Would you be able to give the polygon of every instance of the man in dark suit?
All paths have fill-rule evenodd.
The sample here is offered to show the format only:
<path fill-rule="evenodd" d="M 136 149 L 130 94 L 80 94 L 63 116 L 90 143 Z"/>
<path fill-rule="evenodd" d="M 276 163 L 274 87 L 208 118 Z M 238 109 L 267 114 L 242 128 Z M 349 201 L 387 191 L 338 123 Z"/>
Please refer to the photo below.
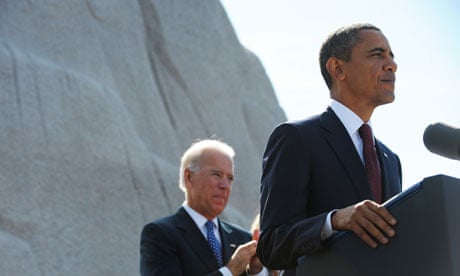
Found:
<path fill-rule="evenodd" d="M 233 161 L 234 151 L 228 144 L 215 140 L 204 140 L 193 144 L 182 156 L 181 162 L 179 187 L 185 192 L 185 201 L 176 214 L 158 220 L 145 225 L 141 235 L 140 250 L 141 257 L 140 264 L 141 275 L 175 276 L 186 275 L 194 276 L 207 275 L 265 275 L 266 271 L 255 254 L 257 242 L 253 241 L 250 233 L 237 226 L 216 218 L 225 208 L 231 192 L 233 179 Z"/>
<path fill-rule="evenodd" d="M 269 139 L 263 159 L 263 170 L 261 188 L 261 233 L 257 250 L 257 254 L 265 266 L 275 269 L 284 269 L 285 275 L 294 275 L 298 258 L 307 254 L 312 254 L 322 249 L 325 241 L 338 230 L 348 230 L 353 232 L 371 247 L 376 247 L 380 244 L 386 244 L 395 234 L 393 227 L 397 220 L 380 204 L 401 191 L 401 166 L 398 156 L 370 134 L 361 137 L 369 129 L 371 115 L 376 107 L 393 101 L 396 64 L 388 41 L 377 27 L 367 24 L 359 24 L 340 29 L 331 35 L 324 43 L 320 52 L 320 61 L 321 71 L 330 91 L 332 101 L 330 106 L 323 114 L 301 121 L 284 123 L 275 128 Z M 367 158 L 374 158 L 369 163 Z"/>

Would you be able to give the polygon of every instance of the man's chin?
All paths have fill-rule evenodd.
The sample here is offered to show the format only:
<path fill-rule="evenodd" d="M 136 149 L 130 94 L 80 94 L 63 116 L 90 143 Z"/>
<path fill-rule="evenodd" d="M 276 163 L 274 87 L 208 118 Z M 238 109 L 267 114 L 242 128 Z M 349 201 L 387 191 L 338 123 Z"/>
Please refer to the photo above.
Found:
<path fill-rule="evenodd" d="M 383 96 L 379 104 L 379 105 L 383 105 L 388 104 L 394 102 L 395 98 L 395 95 L 393 91 L 388 91 L 387 93 L 386 91 L 384 98 Z"/>
<path fill-rule="evenodd" d="M 223 200 L 218 199 L 220 200 L 214 200 L 214 207 L 216 210 L 220 210 L 223 211 L 225 208 L 227 204 L 227 201 L 222 199 Z"/>

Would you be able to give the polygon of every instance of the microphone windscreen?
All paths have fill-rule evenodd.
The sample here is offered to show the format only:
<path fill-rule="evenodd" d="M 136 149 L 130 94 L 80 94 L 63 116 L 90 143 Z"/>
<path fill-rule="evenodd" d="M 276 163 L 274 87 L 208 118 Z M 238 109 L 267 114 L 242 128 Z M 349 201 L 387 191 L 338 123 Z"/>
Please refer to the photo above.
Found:
<path fill-rule="evenodd" d="M 460 129 L 452 127 L 442 123 L 437 123 L 429 125 L 424 131 L 423 140 L 425 145 L 428 150 L 432 152 L 451 159 L 460 160 Z"/>

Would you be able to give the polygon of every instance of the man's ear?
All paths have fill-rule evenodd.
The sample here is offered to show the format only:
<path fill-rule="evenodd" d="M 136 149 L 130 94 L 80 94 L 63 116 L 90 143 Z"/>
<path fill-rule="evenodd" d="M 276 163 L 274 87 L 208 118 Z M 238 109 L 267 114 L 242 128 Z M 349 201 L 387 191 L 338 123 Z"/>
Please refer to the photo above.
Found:
<path fill-rule="evenodd" d="M 343 65 L 343 61 L 335 57 L 330 57 L 332 58 L 329 58 L 326 64 L 326 68 L 333 80 L 343 80 L 345 77 Z"/>
<path fill-rule="evenodd" d="M 184 178 L 185 186 L 187 186 L 191 184 L 192 182 L 193 173 L 189 168 L 185 168 L 184 173 Z"/>

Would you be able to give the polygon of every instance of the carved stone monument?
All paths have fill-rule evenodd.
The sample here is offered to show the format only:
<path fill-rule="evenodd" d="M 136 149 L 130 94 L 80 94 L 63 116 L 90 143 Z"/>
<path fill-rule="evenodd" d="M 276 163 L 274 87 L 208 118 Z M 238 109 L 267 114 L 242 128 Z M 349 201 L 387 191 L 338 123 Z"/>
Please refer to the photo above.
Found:
<path fill-rule="evenodd" d="M 135 1 L 113 0 L 2 0 L 0 5 L 0 270 L 2 275 L 138 275 L 140 230 L 149 221 L 175 212 L 185 197 L 178 187 L 179 160 L 182 152 L 196 139 L 216 136 L 236 149 L 236 177 L 230 202 L 223 217 L 248 228 L 257 207 L 262 154 L 269 134 L 274 126 L 285 119 L 270 82 L 258 58 L 240 44 L 220 1 L 186 0 L 141 0 Z"/>

